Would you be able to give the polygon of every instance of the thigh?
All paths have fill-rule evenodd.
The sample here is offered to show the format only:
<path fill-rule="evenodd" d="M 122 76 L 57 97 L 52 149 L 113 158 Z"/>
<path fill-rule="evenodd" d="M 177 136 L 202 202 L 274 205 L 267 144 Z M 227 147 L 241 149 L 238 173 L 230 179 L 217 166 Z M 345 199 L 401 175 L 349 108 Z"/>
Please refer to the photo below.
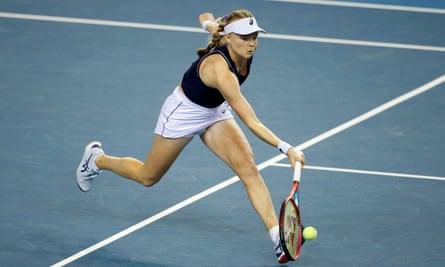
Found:
<path fill-rule="evenodd" d="M 166 138 L 156 134 L 153 141 L 150 151 L 143 166 L 143 169 L 146 176 L 160 179 L 168 170 L 174 162 L 186 145 L 191 141 L 193 137 L 178 138 L 174 139 L 170 138 Z"/>
<path fill-rule="evenodd" d="M 201 139 L 209 149 L 219 157 L 227 164 L 242 178 L 242 170 L 255 169 L 254 158 L 250 144 L 249 144 L 245 135 L 242 130 L 234 119 L 228 119 L 217 122 L 210 127 L 201 135 Z"/>

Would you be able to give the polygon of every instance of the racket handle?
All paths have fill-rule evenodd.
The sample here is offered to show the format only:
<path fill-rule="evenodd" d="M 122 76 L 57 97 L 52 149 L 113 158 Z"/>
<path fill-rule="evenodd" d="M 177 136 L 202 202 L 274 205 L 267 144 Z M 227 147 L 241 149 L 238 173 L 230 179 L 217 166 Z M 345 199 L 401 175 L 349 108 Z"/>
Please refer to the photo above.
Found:
<path fill-rule="evenodd" d="M 294 170 L 294 174 L 293 181 L 300 182 L 302 166 L 300 162 L 296 160 Z"/>

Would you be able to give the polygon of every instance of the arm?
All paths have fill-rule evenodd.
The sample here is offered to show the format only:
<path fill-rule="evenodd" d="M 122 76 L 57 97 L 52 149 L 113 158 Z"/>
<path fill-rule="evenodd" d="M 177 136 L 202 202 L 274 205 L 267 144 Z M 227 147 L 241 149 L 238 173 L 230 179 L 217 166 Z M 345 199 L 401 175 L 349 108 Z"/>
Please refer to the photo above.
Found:
<path fill-rule="evenodd" d="M 212 13 L 204 13 L 199 16 L 199 22 L 203 29 L 207 31 L 212 34 L 217 31 L 219 26 L 218 22 L 218 18 L 216 21 Z"/>
<path fill-rule="evenodd" d="M 211 87 L 217 88 L 221 93 L 246 126 L 261 140 L 275 147 L 282 141 L 268 128 L 259 120 L 250 104 L 242 94 L 236 77 L 229 69 L 225 60 L 219 55 L 213 55 L 206 58 L 201 64 L 200 71 L 200 76 L 204 83 Z M 304 154 L 298 152 L 293 149 L 289 149 L 290 150 L 286 153 L 293 167 L 297 160 L 304 164 Z"/>

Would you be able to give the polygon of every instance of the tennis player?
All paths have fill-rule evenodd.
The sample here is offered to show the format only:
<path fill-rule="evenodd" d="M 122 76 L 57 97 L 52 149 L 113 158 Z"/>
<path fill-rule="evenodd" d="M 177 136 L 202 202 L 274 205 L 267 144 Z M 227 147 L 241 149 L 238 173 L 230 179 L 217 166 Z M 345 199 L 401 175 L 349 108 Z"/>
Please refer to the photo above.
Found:
<path fill-rule="evenodd" d="M 275 147 L 288 156 L 293 168 L 296 161 L 304 163 L 304 156 L 278 137 L 260 121 L 249 103 L 240 91 L 240 86 L 249 75 L 253 56 L 258 46 L 258 33 L 264 31 L 258 24 L 252 13 L 247 10 L 236 10 L 224 17 L 215 19 L 212 13 L 204 13 L 199 16 L 200 25 L 213 35 L 207 47 L 198 49 L 197 53 L 199 57 L 185 72 L 180 83 L 163 104 L 154 132 L 154 140 L 145 162 L 129 157 L 116 157 L 105 154 L 101 142 L 95 141 L 87 145 L 76 173 L 78 186 L 83 191 L 89 191 L 94 178 L 105 169 L 118 175 L 135 181 L 145 186 L 152 186 L 158 182 L 168 170 L 185 146 L 197 135 L 208 148 L 228 165 L 239 177 L 245 187 L 251 203 L 268 230 L 274 245 L 276 255 L 281 263 L 287 261 L 280 245 L 278 222 L 270 194 L 256 166 L 252 149 L 246 137 L 234 118 L 231 112 L 232 108 L 242 121 L 258 138 Z"/>

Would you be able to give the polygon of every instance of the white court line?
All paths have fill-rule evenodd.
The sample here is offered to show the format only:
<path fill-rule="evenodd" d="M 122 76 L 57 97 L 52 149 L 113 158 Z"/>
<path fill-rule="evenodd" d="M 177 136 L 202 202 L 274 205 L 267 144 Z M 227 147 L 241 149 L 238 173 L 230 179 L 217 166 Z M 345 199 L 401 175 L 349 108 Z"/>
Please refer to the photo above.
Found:
<path fill-rule="evenodd" d="M 392 5 L 380 4 L 367 3 L 353 2 L 342 1 L 320 0 L 270 0 L 268 1 L 281 2 L 285 2 L 306 4 L 321 5 L 332 6 L 353 7 L 357 8 L 378 9 L 384 10 L 403 11 L 409 12 L 430 13 L 445 14 L 445 9 L 433 8 L 428 8 L 409 6 Z"/>
<path fill-rule="evenodd" d="M 109 244 L 134 232 L 154 222 L 179 210 L 197 201 L 210 195 L 239 181 L 238 177 L 234 176 L 191 197 L 178 203 L 177 204 L 142 221 L 113 235 L 108 238 L 93 245 L 75 254 L 52 265 L 52 267 L 57 267 L 66 265 Z M 303 150 L 332 136 L 339 133 L 372 117 L 403 102 L 408 100 L 437 86 L 445 82 L 445 74 L 411 91 L 381 105 L 359 116 L 317 136 L 294 148 L 299 150 Z M 286 158 L 286 155 L 280 154 L 258 165 L 258 169 L 261 170 L 271 166 Z"/>
<path fill-rule="evenodd" d="M 134 28 L 147 29 L 164 30 L 186 32 L 196 32 L 205 33 L 201 28 L 178 26 L 174 26 L 154 24 L 143 23 L 127 22 L 107 20 L 91 19 L 68 17 L 52 16 L 40 15 L 28 14 L 16 13 L 4 12 L 0 12 L 0 17 L 6 18 L 28 20 L 47 21 L 52 22 L 65 23 L 84 24 L 91 25 L 108 26 L 117 27 Z"/>
<path fill-rule="evenodd" d="M 288 40 L 301 41 L 311 42 L 326 43 L 335 44 L 350 45 L 359 46 L 378 47 L 387 48 L 406 49 L 428 51 L 445 52 L 445 47 L 431 46 L 420 45 L 408 44 L 394 43 L 386 42 L 364 41 L 358 40 L 344 39 L 332 38 L 316 37 L 295 35 L 265 33 L 260 36 L 262 37 L 272 39 Z"/>
<path fill-rule="evenodd" d="M 44 21 L 64 23 L 69 23 L 104 26 L 119 27 L 145 29 L 175 31 L 184 32 L 207 33 L 198 27 L 190 27 L 166 25 L 117 21 L 107 20 L 89 19 L 68 17 L 50 16 L 16 13 L 0 12 L 0 18 L 4 18 L 30 20 Z M 300 41 L 337 44 L 376 47 L 405 49 L 440 52 L 445 52 L 445 47 L 408 44 L 385 42 L 366 41 L 345 39 L 329 38 L 305 36 L 280 34 L 266 33 L 260 36 L 261 38 Z"/>
<path fill-rule="evenodd" d="M 334 172 L 339 172 L 348 173 L 361 174 L 381 176 L 398 177 L 405 178 L 430 180 L 445 181 L 445 177 L 433 176 L 422 175 L 410 174 L 401 173 L 387 172 L 376 171 L 362 170 L 343 168 L 324 167 L 320 166 L 309 166 L 305 165 L 303 169 L 314 170 Z M 289 168 L 290 164 L 279 163 L 275 163 L 270 166 L 284 167 Z"/>

